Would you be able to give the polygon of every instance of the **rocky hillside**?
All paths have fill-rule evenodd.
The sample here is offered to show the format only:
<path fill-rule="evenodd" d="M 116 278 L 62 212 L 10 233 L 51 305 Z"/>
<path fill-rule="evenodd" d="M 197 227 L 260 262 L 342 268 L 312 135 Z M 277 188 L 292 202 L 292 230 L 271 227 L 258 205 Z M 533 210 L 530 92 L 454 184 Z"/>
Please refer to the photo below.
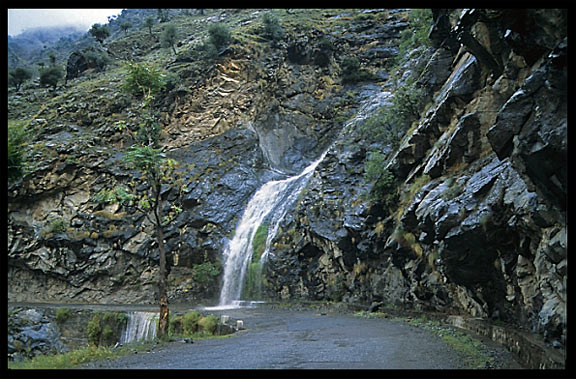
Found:
<path fill-rule="evenodd" d="M 285 220 L 282 234 L 277 236 L 268 270 L 269 295 L 283 298 L 330 299 L 420 310 L 458 313 L 502 322 L 541 334 L 558 348 L 566 343 L 566 300 L 567 100 L 566 13 L 558 10 L 500 11 L 469 10 L 461 12 L 435 10 L 430 47 L 421 49 L 401 68 L 403 75 L 395 85 L 385 83 L 393 94 L 411 75 L 429 95 L 421 113 L 396 149 L 379 148 L 385 157 L 383 164 L 392 175 L 397 197 L 391 202 L 365 200 L 371 184 L 365 179 L 366 153 L 372 149 L 358 126 L 346 130 L 318 168 L 297 210 Z M 391 107 L 390 100 L 381 107 Z"/>
<path fill-rule="evenodd" d="M 162 189 L 166 215 L 176 202 L 183 211 L 164 228 L 169 264 L 169 295 L 173 302 L 211 302 L 218 296 L 222 250 L 252 193 L 264 182 L 298 172 L 330 148 L 293 211 L 288 214 L 272 246 L 263 284 L 269 298 L 341 301 L 464 314 L 491 319 L 541 334 L 549 343 L 561 348 L 566 342 L 566 283 L 567 13 L 560 10 L 435 10 L 416 14 L 407 10 L 274 10 L 282 33 L 270 33 L 262 10 L 244 9 L 173 13 L 169 22 L 177 26 L 176 54 L 159 42 L 166 22 L 121 33 L 103 44 L 112 61 L 103 71 L 84 66 L 79 75 L 53 91 L 30 84 L 8 94 L 8 118 L 25 122 L 29 136 L 27 175 L 9 185 L 8 246 L 9 301 L 155 303 L 158 274 L 158 254 L 151 225 L 141 213 L 102 200 L 107 190 L 128 185 L 135 174 L 122 165 L 127 148 L 135 142 L 117 125 L 138 131 L 140 105 L 120 89 L 127 75 L 123 60 L 154 62 L 170 81 L 154 105 L 161 111 L 160 144 L 168 156 L 186 166 L 183 197 L 174 183 Z M 208 37 L 208 25 L 222 22 L 232 31 L 232 43 L 218 56 L 207 58 L 202 47 Z"/>
<path fill-rule="evenodd" d="M 154 105 L 161 113 L 160 145 L 167 154 L 185 166 L 185 193 L 177 199 L 178 188 L 170 186 L 163 192 L 166 215 L 175 203 L 184 211 L 164 229 L 170 265 L 170 294 L 172 301 L 195 301 L 218 297 L 222 246 L 234 232 L 234 227 L 249 197 L 265 181 L 298 171 L 327 148 L 359 102 L 351 91 L 342 84 L 340 62 L 352 53 L 364 58 L 365 68 L 377 75 L 394 50 L 372 59 L 369 45 L 375 41 L 367 31 L 395 40 L 405 21 L 386 12 L 309 10 L 277 11 L 283 36 L 272 40 L 264 31 L 263 10 L 221 10 L 172 15 L 171 23 L 177 26 L 179 40 L 175 51 L 161 46 L 160 37 L 166 23 L 154 23 L 151 36 L 147 27 L 105 41 L 104 48 L 113 61 L 104 70 L 80 64 L 72 53 L 67 68 L 77 74 L 54 90 L 39 87 L 37 83 L 25 84 L 20 92 L 9 92 L 9 119 L 24 122 L 29 141 L 27 175 L 9 185 L 9 299 L 16 301 L 43 301 L 128 303 L 155 302 L 158 273 L 158 254 L 154 240 L 154 229 L 142 214 L 105 199 L 110 190 L 127 187 L 135 174 L 122 165 L 124 154 L 135 141 L 118 126 L 123 124 L 135 134 L 139 129 L 141 103 L 121 90 L 128 73 L 123 61 L 151 61 L 163 72 L 169 83 Z M 208 25 L 224 23 L 232 32 L 232 43 L 216 58 L 207 58 L 202 48 L 208 37 Z"/>

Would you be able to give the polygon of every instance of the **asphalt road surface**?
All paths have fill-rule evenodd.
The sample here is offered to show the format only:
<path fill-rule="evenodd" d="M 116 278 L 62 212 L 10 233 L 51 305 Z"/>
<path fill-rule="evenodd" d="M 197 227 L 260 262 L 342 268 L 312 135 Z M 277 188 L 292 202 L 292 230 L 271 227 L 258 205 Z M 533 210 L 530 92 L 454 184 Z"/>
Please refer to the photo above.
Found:
<path fill-rule="evenodd" d="M 403 323 L 381 318 L 374 319 L 362 318 L 347 314 L 322 314 L 312 311 L 286 311 L 254 308 L 219 311 L 211 313 L 229 315 L 233 319 L 243 319 L 246 330 L 239 331 L 229 338 L 197 341 L 193 343 L 173 342 L 160 345 L 150 351 L 126 356 L 119 359 L 92 363 L 81 368 L 112 369 L 457 369 L 462 368 L 462 361 L 456 353 L 429 331 Z"/>

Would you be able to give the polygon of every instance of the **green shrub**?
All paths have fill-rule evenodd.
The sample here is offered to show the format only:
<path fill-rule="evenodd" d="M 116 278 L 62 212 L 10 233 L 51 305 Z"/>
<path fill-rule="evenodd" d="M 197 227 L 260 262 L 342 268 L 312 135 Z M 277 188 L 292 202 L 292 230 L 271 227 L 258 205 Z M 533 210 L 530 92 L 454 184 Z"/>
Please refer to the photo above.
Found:
<path fill-rule="evenodd" d="M 399 67 L 411 57 L 411 53 L 418 47 L 423 46 L 430 46 L 430 42 L 428 35 L 433 22 L 431 9 L 412 9 L 408 15 L 408 27 L 401 33 L 401 37 L 399 43 L 399 50 L 394 61 L 394 67 Z"/>
<path fill-rule="evenodd" d="M 218 318 L 212 315 L 208 315 L 210 316 L 201 317 L 198 321 L 199 331 L 206 332 L 204 333 L 214 334 L 216 330 L 217 326 L 219 322 Z"/>
<path fill-rule="evenodd" d="M 100 315 L 96 314 L 88 323 L 87 325 L 88 339 L 91 344 L 95 346 L 98 346 L 100 342 L 100 338 L 102 331 L 102 329 L 100 323 Z"/>
<path fill-rule="evenodd" d="M 207 284 L 213 281 L 218 278 L 221 271 L 220 264 L 211 262 L 208 261 L 194 266 L 193 277 L 193 282 L 200 284 Z"/>
<path fill-rule="evenodd" d="M 61 307 L 63 308 L 58 308 L 56 312 L 55 318 L 58 323 L 63 323 L 71 317 L 72 313 L 73 312 L 69 309 L 65 307 Z"/>
<path fill-rule="evenodd" d="M 420 112 L 424 105 L 425 92 L 412 80 L 396 90 L 393 97 L 390 105 L 382 107 L 360 125 L 359 130 L 362 137 L 369 143 L 381 143 L 385 145 L 389 145 L 394 149 L 398 148 L 403 137 L 413 122 L 419 118 Z"/>
<path fill-rule="evenodd" d="M 182 324 L 183 320 L 183 316 L 182 315 L 172 316 L 172 314 L 169 320 L 169 335 L 172 336 L 178 335 L 182 334 L 183 328 Z"/>
<path fill-rule="evenodd" d="M 373 183 L 372 189 L 370 195 L 372 199 L 380 202 L 387 208 L 391 209 L 395 208 L 398 198 L 396 180 L 395 175 L 389 170 L 385 168 L 385 156 L 379 152 L 372 152 L 365 162 L 365 180 Z"/>
<path fill-rule="evenodd" d="M 82 53 L 86 60 L 89 66 L 93 68 L 98 72 L 102 71 L 113 61 L 106 52 L 101 50 L 93 49 L 88 49 Z"/>
<path fill-rule="evenodd" d="M 232 37 L 230 31 L 226 25 L 221 23 L 215 23 L 210 25 L 208 32 L 209 34 L 209 41 L 219 52 L 225 49 L 232 41 Z"/>
<path fill-rule="evenodd" d="M 164 74 L 152 64 L 145 62 L 128 62 L 124 64 L 128 72 L 122 86 L 123 90 L 135 96 L 147 95 L 149 94 L 153 96 L 161 91 L 165 87 Z"/>
<path fill-rule="evenodd" d="M 120 333 L 129 318 L 126 314 L 117 312 L 108 312 L 104 313 L 100 312 L 96 312 L 91 320 L 87 324 L 88 339 L 90 343 L 95 346 L 105 345 L 108 346 L 112 345 L 119 341 Z"/>
<path fill-rule="evenodd" d="M 263 37 L 275 42 L 280 41 L 284 36 L 284 31 L 281 25 L 277 16 L 270 12 L 268 12 L 263 15 L 262 19 L 263 23 L 263 28 L 262 33 Z"/>
<path fill-rule="evenodd" d="M 62 69 L 56 66 L 51 66 L 40 71 L 40 86 L 52 87 L 54 91 L 55 90 L 59 81 L 64 77 L 64 73 Z"/>
<path fill-rule="evenodd" d="M 8 153 L 7 157 L 8 171 L 8 178 L 9 182 L 13 182 L 25 175 L 27 165 L 26 152 L 27 142 L 30 138 L 30 131 L 26 128 L 26 124 L 23 122 L 12 121 L 8 120 Z"/>
<path fill-rule="evenodd" d="M 47 228 L 49 233 L 56 234 L 65 232 L 67 230 L 67 226 L 65 221 L 61 218 L 53 218 L 49 223 Z"/>
<path fill-rule="evenodd" d="M 360 68 L 360 61 L 355 57 L 346 57 L 341 64 L 342 71 L 341 75 L 343 83 L 354 83 L 362 81 L 374 80 L 374 76 L 368 71 Z"/>
<path fill-rule="evenodd" d="M 32 78 L 32 71 L 24 67 L 18 67 L 9 72 L 8 79 L 8 83 L 10 86 L 14 86 L 18 91 L 22 84 Z"/>
<path fill-rule="evenodd" d="M 182 318 L 182 329 L 184 336 L 190 337 L 191 336 L 198 331 L 198 323 L 201 317 L 200 313 L 194 312 L 187 312 Z"/>

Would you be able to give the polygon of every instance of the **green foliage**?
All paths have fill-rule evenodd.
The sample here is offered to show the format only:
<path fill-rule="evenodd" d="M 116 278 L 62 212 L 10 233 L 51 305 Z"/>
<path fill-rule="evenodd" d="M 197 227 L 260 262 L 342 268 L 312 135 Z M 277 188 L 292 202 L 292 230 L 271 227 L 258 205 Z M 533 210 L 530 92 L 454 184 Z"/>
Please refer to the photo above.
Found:
<path fill-rule="evenodd" d="M 125 66 L 128 71 L 121 89 L 135 96 L 144 96 L 148 95 L 153 96 L 161 92 L 165 85 L 164 74 L 152 64 L 145 62 L 126 62 Z"/>
<path fill-rule="evenodd" d="M 66 231 L 67 229 L 66 221 L 61 218 L 53 218 L 48 224 L 47 228 L 49 233 L 54 234 L 62 233 Z"/>
<path fill-rule="evenodd" d="M 152 28 L 154 24 L 154 18 L 150 16 L 146 18 L 144 25 L 148 28 L 150 35 L 152 35 Z"/>
<path fill-rule="evenodd" d="M 165 154 L 161 152 L 161 149 L 155 149 L 149 146 L 132 146 L 129 152 L 127 152 L 124 159 L 129 166 L 141 172 L 145 176 L 155 182 L 160 181 L 160 169 L 162 164 L 166 158 Z"/>
<path fill-rule="evenodd" d="M 9 72 L 8 80 L 8 84 L 15 87 L 17 91 L 20 90 L 21 85 L 28 80 L 32 78 L 32 71 L 26 68 L 22 67 L 18 67 Z"/>
<path fill-rule="evenodd" d="M 385 156 L 379 152 L 372 152 L 365 162 L 365 180 L 373 183 L 372 189 L 370 194 L 372 199 L 381 202 L 385 207 L 390 209 L 394 208 L 398 199 L 396 179 L 393 173 L 389 170 L 385 168 Z"/>
<path fill-rule="evenodd" d="M 196 312 L 187 312 L 182 318 L 182 328 L 184 336 L 190 337 L 198 331 L 198 322 L 202 316 Z"/>
<path fill-rule="evenodd" d="M 263 280 L 262 273 L 262 263 L 258 260 L 256 261 L 251 261 L 247 269 L 244 280 L 242 294 L 244 298 L 255 299 L 260 299 L 261 293 L 261 288 Z"/>
<path fill-rule="evenodd" d="M 342 71 L 341 75 L 343 83 L 354 83 L 364 81 L 373 80 L 375 76 L 365 69 L 361 69 L 360 61 L 355 57 L 350 56 L 345 58 L 341 64 Z"/>
<path fill-rule="evenodd" d="M 121 30 L 126 33 L 132 26 L 132 24 L 128 21 L 124 21 L 120 26 Z"/>
<path fill-rule="evenodd" d="M 40 69 L 40 85 L 45 86 L 51 86 L 55 90 L 59 81 L 64 77 L 64 71 L 59 67 L 55 66 L 51 66 L 51 67 Z"/>
<path fill-rule="evenodd" d="M 100 341 L 100 337 L 102 330 L 100 323 L 100 318 L 98 314 L 97 314 L 88 322 L 87 327 L 88 339 L 91 344 L 95 346 L 98 346 Z"/>
<path fill-rule="evenodd" d="M 96 347 L 93 345 L 62 354 L 50 355 L 39 355 L 29 360 L 25 360 L 21 362 L 8 362 L 8 369 L 62 369 L 77 366 L 92 361 L 96 361 L 115 358 L 120 355 L 128 353 L 128 351 L 121 351 L 117 349 L 113 349 L 108 347 Z"/>
<path fill-rule="evenodd" d="M 219 52 L 223 51 L 231 43 L 232 39 L 231 33 L 229 29 L 225 24 L 219 23 L 215 23 L 210 25 L 208 30 L 209 36 L 209 41 L 216 49 Z"/>
<path fill-rule="evenodd" d="M 127 322 L 128 318 L 126 314 L 117 312 L 96 312 L 91 320 L 87 324 L 88 339 L 91 344 L 95 346 L 103 345 L 108 346 L 112 345 L 119 341 L 120 333 L 124 326 Z"/>
<path fill-rule="evenodd" d="M 118 186 L 111 190 L 104 188 L 95 194 L 91 199 L 101 205 L 109 204 L 122 203 L 120 204 L 129 202 L 133 200 L 135 196 L 127 191 L 125 187 Z"/>
<path fill-rule="evenodd" d="M 216 331 L 217 326 L 219 322 L 219 319 L 212 315 L 208 315 L 210 316 L 201 317 L 198 321 L 198 323 L 199 331 L 204 332 L 210 334 L 214 334 Z"/>
<path fill-rule="evenodd" d="M 266 246 L 266 241 L 268 233 L 268 223 L 264 223 L 260 225 L 257 229 L 252 242 L 253 252 L 252 261 L 256 262 L 259 261 L 261 256 L 265 250 Z"/>
<path fill-rule="evenodd" d="M 279 20 L 277 16 L 271 12 L 267 12 L 262 16 L 263 26 L 262 32 L 262 36 L 274 42 L 280 41 L 284 36 L 284 30 L 280 24 Z"/>
<path fill-rule="evenodd" d="M 399 147 L 402 138 L 413 122 L 419 118 L 420 111 L 424 104 L 425 96 L 425 92 L 413 82 L 409 82 L 404 85 L 395 91 L 391 105 L 382 107 L 363 123 L 359 128 L 360 133 L 365 140 L 370 143 L 381 143 L 385 145 L 389 145 L 394 149 Z"/>
<path fill-rule="evenodd" d="M 72 312 L 69 308 L 63 307 L 57 309 L 55 316 L 56 321 L 59 323 L 63 323 L 68 320 L 71 316 Z"/>
<path fill-rule="evenodd" d="M 401 38 L 399 44 L 399 50 L 394 63 L 396 67 L 400 66 L 411 57 L 411 53 L 417 48 L 421 46 L 430 46 L 430 42 L 428 35 L 433 24 L 433 21 L 431 9 L 411 9 L 408 18 L 408 26 L 401 34 Z"/>
<path fill-rule="evenodd" d="M 424 104 L 424 100 L 426 95 L 423 89 L 419 87 L 416 83 L 412 81 L 405 84 L 394 92 L 394 96 L 392 100 L 392 105 L 389 111 L 389 119 L 391 123 L 395 124 L 397 129 L 404 130 L 408 129 L 411 123 L 419 118 L 420 112 Z"/>
<path fill-rule="evenodd" d="M 360 135 L 369 143 L 380 143 L 385 145 L 389 145 L 394 149 L 400 145 L 401 137 L 397 127 L 395 127 L 391 120 L 392 116 L 389 107 L 382 107 L 362 123 L 359 127 Z"/>
<path fill-rule="evenodd" d="M 175 47 L 176 42 L 177 43 L 178 39 L 177 30 L 175 25 L 173 24 L 166 24 L 164 30 L 161 35 L 160 38 L 161 45 L 164 47 L 171 47 L 173 50 L 174 54 L 177 54 Z"/>
<path fill-rule="evenodd" d="M 221 267 L 218 263 L 208 262 L 203 262 L 203 263 L 195 265 L 193 269 L 193 280 L 195 283 L 203 285 L 211 283 L 219 277 L 221 271 Z"/>
<path fill-rule="evenodd" d="M 26 154 L 27 141 L 30 139 L 30 132 L 27 128 L 24 122 L 13 121 L 9 120 L 8 123 L 8 152 L 7 156 L 8 174 L 8 178 L 9 182 L 13 182 L 19 179 L 25 174 L 27 165 Z"/>
<path fill-rule="evenodd" d="M 88 49 L 83 52 L 83 57 L 84 56 L 89 66 L 93 68 L 98 72 L 103 71 L 112 61 L 108 54 L 104 51 L 95 49 Z"/>
<path fill-rule="evenodd" d="M 94 23 L 89 31 L 89 32 L 92 36 L 94 38 L 101 44 L 103 44 L 104 40 L 110 36 L 110 31 L 107 25 L 95 24 Z"/>

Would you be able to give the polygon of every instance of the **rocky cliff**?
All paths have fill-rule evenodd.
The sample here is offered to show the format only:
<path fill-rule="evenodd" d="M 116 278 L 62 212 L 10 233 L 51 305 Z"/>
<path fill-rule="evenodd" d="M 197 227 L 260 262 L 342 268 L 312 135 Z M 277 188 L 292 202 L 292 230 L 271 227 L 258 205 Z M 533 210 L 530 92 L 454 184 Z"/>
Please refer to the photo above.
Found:
<path fill-rule="evenodd" d="M 541 334 L 558 348 L 566 343 L 566 299 L 567 101 L 566 12 L 550 9 L 501 11 L 469 10 L 458 12 L 435 10 L 430 37 L 433 44 L 403 66 L 405 74 L 397 83 L 386 83 L 385 88 L 393 94 L 411 74 L 429 95 L 427 103 L 396 150 L 382 145 L 379 150 L 386 154 L 385 166 L 393 173 L 398 191 L 397 201 L 392 205 L 366 199 L 371 184 L 364 179 L 366 153 L 371 148 L 357 126 L 346 130 L 318 168 L 297 209 L 286 218 L 280 234 L 276 237 L 267 272 L 268 295 L 283 298 L 330 299 L 429 311 L 451 312 L 500 321 Z"/>
<path fill-rule="evenodd" d="M 114 62 L 103 72 L 75 67 L 76 54 L 67 62 L 77 76 L 53 92 L 34 83 L 9 94 L 9 119 L 26 120 L 29 135 L 28 174 L 9 186 L 8 245 L 9 300 L 14 301 L 133 303 L 155 303 L 158 274 L 158 252 L 155 246 L 153 225 L 140 213 L 105 199 L 108 191 L 128 185 L 135 173 L 123 166 L 123 155 L 134 141 L 118 127 L 119 123 L 136 133 L 141 105 L 120 89 L 127 73 L 122 59 L 153 61 L 171 81 L 154 105 L 161 111 L 162 130 L 159 142 L 165 152 L 185 168 L 185 192 L 177 200 L 177 187 L 169 184 L 163 191 L 165 214 L 177 203 L 184 211 L 163 230 L 168 250 L 170 299 L 187 302 L 218 298 L 222 246 L 229 239 L 248 199 L 263 182 L 299 171 L 328 147 L 359 102 L 341 83 L 340 61 L 350 54 L 365 56 L 366 67 L 377 73 L 391 54 L 371 58 L 369 45 L 374 39 L 366 30 L 394 40 L 406 23 L 392 16 L 387 24 L 388 12 L 333 11 L 313 10 L 280 11 L 284 33 L 282 40 L 271 40 L 262 33 L 264 10 L 214 10 L 202 14 L 182 14 L 173 19 L 180 37 L 177 56 L 160 46 L 159 37 L 164 24 L 155 24 L 152 37 L 146 28 L 106 42 L 105 49 Z M 232 44 L 216 58 L 207 60 L 202 54 L 202 45 L 207 37 L 207 25 L 220 22 L 232 30 Z"/>
<path fill-rule="evenodd" d="M 158 38 L 135 32 L 106 44 L 109 54 L 116 59 L 152 60 L 175 78 L 156 104 L 162 115 L 161 145 L 168 156 L 186 165 L 184 196 L 178 201 L 176 185 L 164 187 L 165 215 L 177 201 L 183 210 L 164 230 L 169 262 L 169 294 L 173 302 L 213 301 L 218 296 L 222 246 L 229 240 L 251 194 L 266 181 L 298 172 L 330 147 L 293 211 L 287 215 L 274 241 L 265 270 L 265 289 L 270 299 L 323 299 L 463 314 L 492 319 L 542 334 L 549 343 L 561 348 L 566 343 L 566 286 L 567 12 L 560 10 L 434 10 L 428 45 L 402 50 L 401 32 L 411 26 L 408 10 L 306 10 L 280 11 L 284 35 L 280 41 L 262 37 L 262 10 L 219 10 L 176 18 L 181 37 L 176 56 L 161 48 Z M 122 167 L 122 157 L 131 141 L 117 129 L 118 121 L 137 131 L 139 108 L 120 89 L 126 71 L 115 63 L 104 72 L 85 72 L 54 92 L 31 85 L 17 93 L 9 93 L 9 118 L 30 121 L 30 173 L 8 187 L 8 296 L 11 301 L 155 303 L 158 254 L 151 225 L 142 214 L 101 200 L 105 191 L 131 182 L 133 173 Z M 375 138 L 373 116 L 392 108 L 417 88 L 422 95 L 412 111 L 408 125 L 389 130 L 386 138 Z M 198 47 L 206 37 L 206 24 L 224 22 L 233 30 L 233 44 L 212 62 L 198 59 Z M 376 166 L 389 174 L 383 197 L 373 198 L 377 183 L 366 178 L 367 161 L 378 152 L 383 159 Z M 360 64 L 354 80 L 344 80 L 350 56 Z"/>

